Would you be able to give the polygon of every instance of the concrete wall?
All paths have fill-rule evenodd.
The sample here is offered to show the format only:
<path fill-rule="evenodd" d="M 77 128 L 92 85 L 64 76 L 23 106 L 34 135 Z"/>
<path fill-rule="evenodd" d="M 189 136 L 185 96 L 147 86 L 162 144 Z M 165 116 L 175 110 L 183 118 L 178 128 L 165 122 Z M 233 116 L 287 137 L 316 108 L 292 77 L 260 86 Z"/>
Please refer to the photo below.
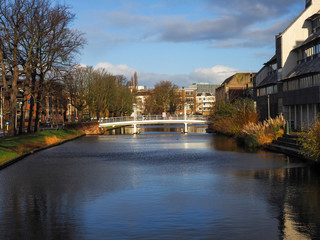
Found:
<path fill-rule="evenodd" d="M 268 75 L 269 67 L 265 66 L 256 74 L 255 79 L 255 86 L 258 86 Z"/>

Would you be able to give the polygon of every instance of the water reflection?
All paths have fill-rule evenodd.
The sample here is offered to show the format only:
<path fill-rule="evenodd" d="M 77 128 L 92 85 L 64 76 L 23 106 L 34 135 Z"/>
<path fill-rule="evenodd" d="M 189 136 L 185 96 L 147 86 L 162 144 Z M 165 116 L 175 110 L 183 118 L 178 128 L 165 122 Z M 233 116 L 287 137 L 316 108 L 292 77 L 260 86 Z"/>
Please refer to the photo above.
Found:
<path fill-rule="evenodd" d="M 282 155 L 267 152 L 255 153 L 247 153 L 234 147 L 233 143 L 222 137 L 200 134 L 171 134 L 101 136 L 85 137 L 34 155 L 0 172 L 0 239 L 186 239 L 320 239 L 320 208 L 319 204 L 320 190 L 318 175 L 303 164 L 286 158 Z"/>
<path fill-rule="evenodd" d="M 138 133 L 141 134 L 174 134 L 172 133 L 180 134 L 184 132 L 184 125 L 141 125 L 143 126 L 138 126 Z M 109 130 L 105 132 L 105 135 L 121 135 L 132 134 L 134 133 L 133 128 L 134 127 L 129 126 L 127 127 L 121 127 L 114 129 Z M 206 131 L 207 125 L 189 125 L 188 128 L 188 132 L 191 133 L 206 133 Z"/>

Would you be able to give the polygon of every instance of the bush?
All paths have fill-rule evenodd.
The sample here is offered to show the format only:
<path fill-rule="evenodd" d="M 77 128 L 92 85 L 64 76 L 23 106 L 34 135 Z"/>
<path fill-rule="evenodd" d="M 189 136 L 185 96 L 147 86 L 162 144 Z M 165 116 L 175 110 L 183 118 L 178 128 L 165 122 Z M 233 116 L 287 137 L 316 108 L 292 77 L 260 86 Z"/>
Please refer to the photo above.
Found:
<path fill-rule="evenodd" d="M 299 137 L 299 141 L 302 147 L 302 155 L 311 160 L 318 162 L 320 161 L 320 123 L 319 118 L 318 120 L 310 130 L 304 134 L 303 134 Z"/>
<path fill-rule="evenodd" d="M 233 103 L 224 103 L 217 106 L 214 111 L 211 118 L 210 130 L 227 135 L 234 136 L 239 136 L 244 126 L 245 125 L 251 122 L 256 123 L 258 120 L 258 115 L 255 110 L 253 100 L 249 99 L 238 99 Z"/>
<path fill-rule="evenodd" d="M 242 131 L 241 136 L 244 139 L 246 146 L 253 148 L 269 144 L 274 140 L 275 140 L 280 137 L 283 136 L 284 132 L 285 124 L 285 120 L 281 114 L 274 119 L 265 120 L 263 123 L 259 122 L 260 123 L 249 123 L 245 125 Z"/>

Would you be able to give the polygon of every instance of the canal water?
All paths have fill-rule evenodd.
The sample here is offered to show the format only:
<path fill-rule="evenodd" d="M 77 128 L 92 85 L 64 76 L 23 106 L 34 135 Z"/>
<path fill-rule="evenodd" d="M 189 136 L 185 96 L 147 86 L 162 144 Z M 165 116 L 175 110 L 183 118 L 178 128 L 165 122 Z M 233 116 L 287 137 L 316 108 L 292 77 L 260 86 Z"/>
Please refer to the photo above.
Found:
<path fill-rule="evenodd" d="M 249 153 L 238 147 L 232 139 L 203 133 L 198 128 L 197 133 L 182 134 L 175 132 L 158 132 L 154 130 L 143 131 L 138 135 L 87 136 L 32 155 L 0 172 L 0 239 L 144 239 L 302 239 L 320 239 L 320 190 L 318 174 L 303 164 L 280 154 L 268 152 Z"/>

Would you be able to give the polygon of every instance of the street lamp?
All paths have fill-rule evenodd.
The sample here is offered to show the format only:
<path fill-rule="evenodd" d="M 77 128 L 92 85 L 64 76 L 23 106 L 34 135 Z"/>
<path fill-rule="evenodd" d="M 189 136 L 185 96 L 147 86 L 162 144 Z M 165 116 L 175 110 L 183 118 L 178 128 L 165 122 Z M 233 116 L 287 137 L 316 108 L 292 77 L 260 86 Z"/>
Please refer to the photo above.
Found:
<path fill-rule="evenodd" d="M 184 119 L 187 120 L 187 107 L 188 105 L 185 101 L 184 106 Z"/>
<path fill-rule="evenodd" d="M 137 119 L 137 104 L 135 103 L 133 104 L 134 116 L 134 121 L 138 120 Z"/>
<path fill-rule="evenodd" d="M 269 121 L 271 117 L 270 116 L 270 95 L 266 96 L 268 97 L 268 119 Z"/>

